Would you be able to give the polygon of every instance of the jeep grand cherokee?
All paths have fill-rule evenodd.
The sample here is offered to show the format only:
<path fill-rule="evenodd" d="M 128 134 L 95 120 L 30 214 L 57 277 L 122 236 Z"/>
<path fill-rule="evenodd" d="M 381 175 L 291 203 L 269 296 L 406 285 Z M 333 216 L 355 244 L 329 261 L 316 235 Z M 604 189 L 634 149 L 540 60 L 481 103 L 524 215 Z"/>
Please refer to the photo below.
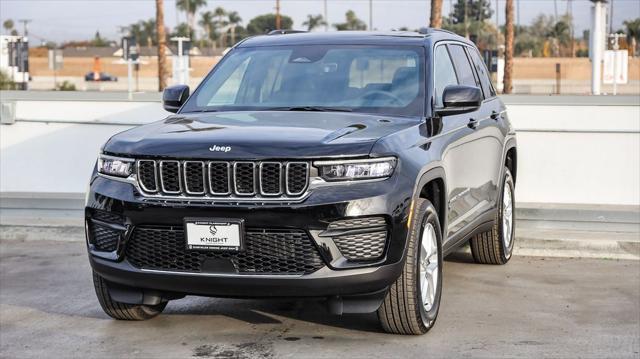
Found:
<path fill-rule="evenodd" d="M 443 257 L 468 241 L 477 263 L 504 264 L 510 259 L 514 243 L 514 191 L 517 158 L 515 134 L 476 47 L 466 39 L 444 31 L 427 29 L 419 32 L 368 33 L 362 32 L 273 34 L 249 38 L 232 48 L 190 96 L 188 86 L 172 86 L 163 93 L 163 107 L 175 115 L 117 134 L 103 146 L 92 176 L 86 204 L 86 236 L 96 293 L 103 310 L 114 319 L 145 320 L 162 312 L 168 301 L 190 295 L 221 297 L 324 297 L 332 314 L 377 312 L 383 329 L 392 333 L 423 334 L 433 326 L 441 303 Z"/>

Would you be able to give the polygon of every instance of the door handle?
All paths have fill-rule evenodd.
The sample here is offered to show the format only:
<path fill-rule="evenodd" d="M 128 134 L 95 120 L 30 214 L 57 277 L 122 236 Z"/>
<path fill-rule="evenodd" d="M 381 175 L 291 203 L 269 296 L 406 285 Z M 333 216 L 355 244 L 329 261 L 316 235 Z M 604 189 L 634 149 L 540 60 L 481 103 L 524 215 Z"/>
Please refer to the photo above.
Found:
<path fill-rule="evenodd" d="M 479 121 L 477 119 L 471 118 L 468 123 L 468 127 L 472 129 L 476 129 L 478 125 Z"/>
<path fill-rule="evenodd" d="M 500 117 L 500 113 L 495 111 L 492 111 L 491 116 L 490 114 L 490 118 L 494 120 L 498 120 Z"/>

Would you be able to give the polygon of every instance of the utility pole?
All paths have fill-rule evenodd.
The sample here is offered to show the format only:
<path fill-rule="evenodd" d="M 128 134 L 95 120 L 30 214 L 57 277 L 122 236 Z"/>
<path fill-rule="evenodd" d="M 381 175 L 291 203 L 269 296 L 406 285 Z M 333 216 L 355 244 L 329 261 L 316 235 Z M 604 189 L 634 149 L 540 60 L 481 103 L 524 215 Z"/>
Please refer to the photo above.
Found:
<path fill-rule="evenodd" d="M 610 13 L 609 22 L 609 33 L 612 34 L 613 32 L 613 16 L 614 4 L 614 0 L 611 0 L 610 6 L 609 9 Z"/>
<path fill-rule="evenodd" d="M 280 6 L 280 0 L 276 0 L 276 8 L 275 6 L 276 12 L 276 30 L 280 30 L 281 29 L 281 25 Z"/>
<path fill-rule="evenodd" d="M 499 26 L 499 0 L 496 0 L 496 31 L 497 29 L 496 36 L 496 46 L 498 49 L 500 45 L 499 40 L 500 31 Z"/>
<path fill-rule="evenodd" d="M 592 11 L 592 23 L 590 33 L 590 56 L 592 64 L 591 91 L 593 95 L 600 95 L 601 85 L 601 67 L 604 48 L 605 23 L 606 15 L 606 6 L 607 0 L 590 0 L 593 4 Z"/>
<path fill-rule="evenodd" d="M 369 31 L 372 31 L 373 29 L 373 22 L 372 18 L 373 14 L 373 10 L 372 1 L 374 0 L 369 0 Z"/>
<path fill-rule="evenodd" d="M 517 0 L 517 18 L 516 23 L 518 29 L 520 25 L 520 0 Z"/>
<path fill-rule="evenodd" d="M 327 0 L 324 0 L 324 15 L 325 27 L 325 31 L 327 31 L 329 30 L 329 26 L 328 13 Z"/>
<path fill-rule="evenodd" d="M 28 37 L 28 23 L 32 22 L 32 20 L 28 19 L 20 19 L 19 22 L 22 22 L 23 26 L 23 35 L 24 37 Z"/>

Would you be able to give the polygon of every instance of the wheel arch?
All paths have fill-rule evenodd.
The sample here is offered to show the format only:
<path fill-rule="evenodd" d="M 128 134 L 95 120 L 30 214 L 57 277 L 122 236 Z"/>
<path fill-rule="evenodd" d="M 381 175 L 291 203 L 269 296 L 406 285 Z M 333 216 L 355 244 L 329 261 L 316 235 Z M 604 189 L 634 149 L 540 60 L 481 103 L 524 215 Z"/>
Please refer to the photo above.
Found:
<path fill-rule="evenodd" d="M 503 164 L 508 168 L 512 175 L 514 184 L 516 183 L 517 173 L 517 162 L 518 164 L 517 148 L 514 142 L 507 146 L 506 149 Z"/>
<path fill-rule="evenodd" d="M 440 224 L 442 232 L 444 238 L 447 232 L 447 212 L 448 204 L 446 184 L 446 175 L 443 167 L 437 166 L 425 170 L 419 178 L 414 189 L 413 199 L 414 201 L 419 198 L 423 198 L 428 200 L 432 203 L 436 210 Z"/>

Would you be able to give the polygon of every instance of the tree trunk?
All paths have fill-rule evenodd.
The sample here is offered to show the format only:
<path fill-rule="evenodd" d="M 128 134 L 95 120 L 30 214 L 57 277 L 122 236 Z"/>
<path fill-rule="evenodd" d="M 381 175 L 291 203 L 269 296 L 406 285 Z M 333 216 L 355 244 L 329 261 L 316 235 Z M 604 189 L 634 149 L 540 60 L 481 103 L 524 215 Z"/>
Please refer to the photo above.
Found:
<path fill-rule="evenodd" d="M 164 15 L 163 0 L 156 0 L 156 20 L 157 44 L 158 48 L 157 52 L 158 58 L 158 69 L 159 91 L 163 91 L 167 86 L 167 64 L 165 48 L 166 48 L 166 38 L 164 22 Z"/>
<path fill-rule="evenodd" d="M 505 33 L 506 40 L 505 49 L 505 67 L 503 81 L 504 86 L 503 93 L 508 94 L 512 92 L 513 87 L 512 83 L 513 71 L 514 40 L 514 11 L 513 0 L 507 0 L 505 10 L 506 14 Z"/>
<path fill-rule="evenodd" d="M 442 26 L 442 0 L 431 0 L 431 6 L 430 23 L 430 27 L 435 28 L 441 28 Z"/>

